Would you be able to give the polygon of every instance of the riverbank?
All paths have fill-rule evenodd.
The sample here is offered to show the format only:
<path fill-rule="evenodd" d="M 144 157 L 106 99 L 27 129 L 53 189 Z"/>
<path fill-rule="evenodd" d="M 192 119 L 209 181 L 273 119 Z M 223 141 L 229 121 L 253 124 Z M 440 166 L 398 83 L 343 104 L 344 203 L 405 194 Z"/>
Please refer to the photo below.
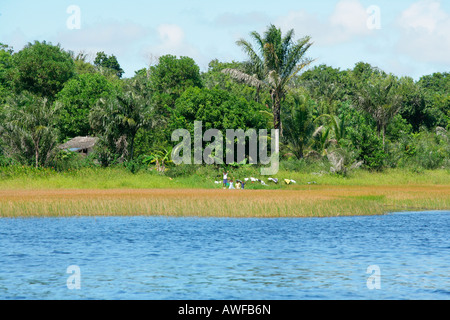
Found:
<path fill-rule="evenodd" d="M 346 177 L 324 173 L 280 171 L 278 175 L 279 182 L 275 184 L 266 177 L 260 177 L 265 183 L 248 181 L 244 190 L 223 190 L 219 175 L 212 175 L 211 171 L 173 178 L 153 172 L 145 171 L 134 174 L 121 168 L 95 169 L 86 169 L 69 172 L 57 172 L 45 169 L 40 170 L 24 168 L 16 171 L 1 170 L 0 191 L 0 217 L 57 217 L 80 216 L 137 216 L 141 215 L 162 216 L 235 217 L 324 217 L 358 215 L 378 215 L 396 211 L 439 210 L 450 210 L 450 172 L 446 170 L 437 170 L 415 173 L 404 170 L 388 170 L 377 173 L 359 170 Z M 231 174 L 234 179 L 242 179 L 255 173 L 238 171 Z M 292 179 L 296 183 L 286 184 L 283 179 Z"/>
<path fill-rule="evenodd" d="M 205 166 L 201 166 L 191 171 L 176 176 L 170 175 L 171 171 L 164 175 L 158 173 L 154 170 L 142 170 L 134 174 L 122 167 L 114 167 L 102 168 L 98 167 L 64 171 L 59 172 L 49 168 L 17 167 L 0 167 L 0 190 L 39 190 L 62 189 L 98 189 L 102 190 L 111 189 L 222 189 L 222 171 Z M 231 169 L 229 173 L 229 179 L 240 180 L 253 177 L 264 181 L 266 185 L 248 180 L 245 187 L 252 190 L 301 190 L 312 185 L 325 186 L 434 186 L 442 185 L 450 187 L 450 170 L 446 169 L 434 170 L 425 170 L 418 172 L 405 169 L 389 169 L 379 172 L 372 172 L 362 169 L 353 171 L 346 176 L 334 174 L 315 168 L 307 167 L 302 171 L 281 170 L 273 177 L 278 179 L 279 183 L 275 183 L 269 180 L 269 176 L 261 176 L 258 168 Z M 295 180 L 295 183 L 287 185 L 283 179 Z"/>

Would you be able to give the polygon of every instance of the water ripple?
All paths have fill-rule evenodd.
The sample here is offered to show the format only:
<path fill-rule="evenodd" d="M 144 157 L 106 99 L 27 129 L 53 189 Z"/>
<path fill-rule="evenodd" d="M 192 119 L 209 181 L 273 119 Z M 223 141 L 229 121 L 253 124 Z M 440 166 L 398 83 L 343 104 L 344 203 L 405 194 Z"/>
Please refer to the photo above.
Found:
<path fill-rule="evenodd" d="M 392 214 L 381 217 L 355 217 L 315 219 L 217 219 L 137 217 L 115 218 L 19 219 L 0 219 L 0 299 L 252 299 L 450 299 L 450 241 L 448 236 L 450 229 L 450 212 Z M 80 266 L 81 290 L 69 290 L 66 283 L 73 273 L 66 273 L 70 265 Z M 372 265 L 379 266 L 381 285 L 380 290 L 370 290 L 367 285 L 370 275 L 366 269 Z"/>

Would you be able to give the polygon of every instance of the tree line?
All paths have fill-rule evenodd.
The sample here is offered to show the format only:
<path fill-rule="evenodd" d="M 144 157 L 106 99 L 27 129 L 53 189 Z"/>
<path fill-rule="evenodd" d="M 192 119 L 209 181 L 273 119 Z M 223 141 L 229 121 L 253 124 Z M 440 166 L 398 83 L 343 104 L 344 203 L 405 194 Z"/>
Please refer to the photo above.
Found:
<path fill-rule="evenodd" d="M 115 56 L 100 51 L 91 63 L 85 53 L 75 54 L 51 43 L 35 41 L 17 52 L 6 44 L 0 44 L 0 166 L 17 164 L 40 167 L 51 166 L 66 168 L 72 163 L 80 160 L 75 154 L 59 149 L 59 145 L 77 136 L 96 136 L 98 141 L 92 161 L 103 166 L 109 166 L 118 163 L 142 163 L 166 159 L 173 145 L 171 134 L 175 129 L 184 128 L 192 130 L 194 121 L 202 121 L 206 129 L 281 129 L 281 158 L 287 161 L 330 161 L 339 173 L 357 164 L 371 170 L 406 166 L 422 169 L 450 168 L 450 74 L 445 72 L 426 75 L 415 81 L 409 77 L 397 77 L 365 62 L 357 62 L 352 69 L 343 70 L 326 65 L 310 66 L 314 60 L 308 57 L 308 49 L 313 45 L 309 37 L 295 38 L 294 29 L 284 33 L 271 24 L 263 34 L 252 32 L 249 39 L 242 39 L 237 42 L 249 58 L 245 61 L 220 62 L 216 59 L 211 61 L 207 70 L 202 72 L 192 57 L 165 55 L 160 57 L 157 64 L 137 71 L 132 77 L 123 78 L 124 72 Z"/>

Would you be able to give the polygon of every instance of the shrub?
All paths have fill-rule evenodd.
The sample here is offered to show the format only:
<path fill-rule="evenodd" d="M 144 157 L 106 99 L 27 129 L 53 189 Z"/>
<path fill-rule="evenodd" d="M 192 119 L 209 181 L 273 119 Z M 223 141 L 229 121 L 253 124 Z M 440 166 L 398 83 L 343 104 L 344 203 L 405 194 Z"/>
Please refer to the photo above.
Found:
<path fill-rule="evenodd" d="M 166 175 L 172 178 L 187 176 L 191 176 L 192 175 L 196 172 L 198 166 L 192 165 L 180 164 L 182 165 L 175 166 L 171 168 L 167 171 Z"/>
<path fill-rule="evenodd" d="M 364 161 L 364 167 L 370 170 L 381 170 L 385 164 L 386 154 L 383 147 L 382 139 L 379 137 L 377 135 L 372 128 L 365 124 L 361 124 L 358 128 L 350 127 L 349 126 L 348 131 L 349 139 L 351 143 L 350 145 L 354 147 L 356 151 L 356 160 L 360 161 Z"/>

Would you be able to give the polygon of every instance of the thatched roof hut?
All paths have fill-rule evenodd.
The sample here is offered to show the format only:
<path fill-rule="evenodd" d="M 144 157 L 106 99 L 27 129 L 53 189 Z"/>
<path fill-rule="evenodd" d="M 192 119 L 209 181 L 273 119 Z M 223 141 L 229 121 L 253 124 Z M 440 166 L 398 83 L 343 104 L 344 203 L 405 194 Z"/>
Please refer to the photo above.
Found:
<path fill-rule="evenodd" d="M 59 146 L 60 149 L 74 152 L 78 152 L 82 154 L 87 155 L 92 152 L 94 147 L 98 140 L 98 138 L 94 137 L 76 137 L 65 143 Z"/>

